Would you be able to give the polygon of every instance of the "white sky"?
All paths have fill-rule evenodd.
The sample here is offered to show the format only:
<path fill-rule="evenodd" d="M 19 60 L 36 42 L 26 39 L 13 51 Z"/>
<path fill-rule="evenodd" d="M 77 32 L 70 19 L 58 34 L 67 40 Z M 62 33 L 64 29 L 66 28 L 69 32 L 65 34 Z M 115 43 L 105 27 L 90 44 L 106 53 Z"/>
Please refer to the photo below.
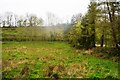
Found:
<path fill-rule="evenodd" d="M 25 15 L 27 13 L 32 13 L 43 18 L 45 18 L 47 12 L 51 12 L 58 16 L 59 17 L 65 20 L 68 19 L 66 20 L 71 20 L 69 19 L 73 16 L 72 15 L 79 13 L 83 13 L 82 14 L 86 13 L 89 2 L 89 0 L 0 0 L 0 14 L 4 14 L 6 12 L 13 12 L 14 14 L 21 15 Z"/>

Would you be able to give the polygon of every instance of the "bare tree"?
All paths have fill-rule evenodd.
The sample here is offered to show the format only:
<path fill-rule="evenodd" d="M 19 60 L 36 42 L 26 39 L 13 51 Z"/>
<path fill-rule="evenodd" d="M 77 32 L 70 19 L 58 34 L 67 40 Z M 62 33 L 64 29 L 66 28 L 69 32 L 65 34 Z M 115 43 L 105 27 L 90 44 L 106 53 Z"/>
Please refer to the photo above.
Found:
<path fill-rule="evenodd" d="M 6 23 L 6 21 L 4 19 L 2 22 L 3 27 L 5 27 Z"/>
<path fill-rule="evenodd" d="M 22 16 L 19 20 L 18 18 L 17 25 L 17 26 L 22 27 L 23 25 L 23 21 Z"/>
<path fill-rule="evenodd" d="M 43 24 L 43 19 L 42 18 L 38 18 L 36 15 L 30 14 L 31 15 L 27 15 L 27 18 L 29 22 L 29 26 L 33 27 L 34 26 L 38 26 Z"/>
<path fill-rule="evenodd" d="M 48 26 L 52 26 L 59 23 L 59 18 L 54 14 L 50 12 L 49 12 L 46 14 L 47 18 L 47 24 Z"/>
<path fill-rule="evenodd" d="M 18 17 L 17 15 L 14 15 L 14 26 L 17 27 L 17 23 Z"/>
<path fill-rule="evenodd" d="M 23 26 L 25 26 L 26 28 L 27 24 L 27 20 L 26 18 L 23 22 Z"/>
<path fill-rule="evenodd" d="M 71 20 L 71 24 L 72 24 L 76 23 L 82 19 L 82 14 L 80 13 L 73 15 Z"/>
<path fill-rule="evenodd" d="M 6 13 L 7 25 L 7 26 L 11 27 L 12 25 L 12 21 L 13 13 L 11 12 L 6 12 L 5 15 Z"/>

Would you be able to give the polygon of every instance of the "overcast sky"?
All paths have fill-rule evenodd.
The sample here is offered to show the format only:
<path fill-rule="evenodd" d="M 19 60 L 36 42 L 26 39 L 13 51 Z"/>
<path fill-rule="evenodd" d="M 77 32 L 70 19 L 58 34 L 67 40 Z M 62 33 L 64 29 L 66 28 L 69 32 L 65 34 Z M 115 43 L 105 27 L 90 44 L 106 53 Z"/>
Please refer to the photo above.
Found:
<path fill-rule="evenodd" d="M 82 14 L 86 13 L 89 2 L 89 0 L 0 0 L 0 14 L 4 14 L 6 12 L 13 12 L 14 14 L 21 15 L 25 15 L 27 13 L 32 13 L 43 18 L 45 18 L 47 12 L 51 12 L 55 14 L 57 16 L 65 20 L 67 19 L 70 20 L 70 19 L 73 14 L 82 13 Z"/>

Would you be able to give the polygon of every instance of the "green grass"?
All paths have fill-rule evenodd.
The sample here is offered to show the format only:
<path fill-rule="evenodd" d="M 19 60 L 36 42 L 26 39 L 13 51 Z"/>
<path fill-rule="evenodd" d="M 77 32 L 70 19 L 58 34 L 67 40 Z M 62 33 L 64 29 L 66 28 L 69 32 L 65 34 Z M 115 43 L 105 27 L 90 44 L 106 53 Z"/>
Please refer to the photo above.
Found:
<path fill-rule="evenodd" d="M 46 41 L 51 40 L 55 40 L 60 41 L 65 39 L 63 39 L 64 35 L 63 32 L 64 34 L 64 29 L 59 27 L 53 28 L 55 27 L 47 27 L 47 28 L 40 26 L 42 27 L 23 27 L 9 28 L 1 28 L 0 34 L 1 32 L 2 36 L 2 41 L 33 41 L 33 40 L 35 41 L 46 40 L 44 41 L 48 40 Z M 55 28 L 54 29 L 54 30 L 51 29 Z M 52 38 L 51 36 L 52 34 Z"/>
<path fill-rule="evenodd" d="M 62 78 L 64 77 L 65 78 L 77 77 L 82 78 L 104 78 L 108 76 L 115 77 L 113 78 L 118 78 L 118 63 L 103 59 L 99 58 L 90 55 L 86 55 L 82 54 L 85 52 L 78 52 L 74 49 L 70 47 L 70 45 L 64 42 L 55 42 L 39 41 L 35 41 L 31 42 L 6 42 L 2 44 L 2 64 L 3 68 L 2 70 L 3 76 L 1 77 L 6 78 L 37 78 L 52 77 L 56 77 L 53 75 L 56 75 Z"/>

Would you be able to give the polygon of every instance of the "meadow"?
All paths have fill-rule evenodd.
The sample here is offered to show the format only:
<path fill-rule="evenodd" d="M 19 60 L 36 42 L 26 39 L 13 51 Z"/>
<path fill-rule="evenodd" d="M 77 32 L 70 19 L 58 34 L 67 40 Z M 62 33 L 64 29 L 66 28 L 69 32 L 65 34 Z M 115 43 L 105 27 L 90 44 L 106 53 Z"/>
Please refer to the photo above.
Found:
<path fill-rule="evenodd" d="M 101 58 L 95 56 L 89 55 L 89 51 L 83 50 L 78 50 L 72 47 L 68 43 L 60 41 L 20 41 L 22 42 L 14 41 L 6 41 L 2 42 L 2 77 L 5 78 L 57 78 L 55 79 L 60 78 L 114 78 L 118 79 L 119 78 L 118 71 L 118 62 Z"/>
<path fill-rule="evenodd" d="M 44 0 L 34 1 L 30 0 L 26 2 L 22 0 L 24 2 L 18 1 L 9 1 L 1 1 L 3 5 L 1 10 L 4 10 L 0 14 L 0 54 L 0 69 L 1 73 L 0 74 L 0 78 L 4 80 L 30 80 L 43 79 L 47 79 L 59 80 L 63 79 L 67 80 L 80 79 L 90 80 L 91 79 L 99 80 L 104 80 L 104 78 L 107 80 L 120 80 L 120 56 L 120 0 L 86 0 L 85 4 L 78 0 L 73 1 L 71 0 L 68 1 L 64 0 L 54 1 L 56 0 L 42 2 Z M 5 4 L 8 4 L 6 8 Z M 14 12 L 9 11 L 13 10 Z"/>

